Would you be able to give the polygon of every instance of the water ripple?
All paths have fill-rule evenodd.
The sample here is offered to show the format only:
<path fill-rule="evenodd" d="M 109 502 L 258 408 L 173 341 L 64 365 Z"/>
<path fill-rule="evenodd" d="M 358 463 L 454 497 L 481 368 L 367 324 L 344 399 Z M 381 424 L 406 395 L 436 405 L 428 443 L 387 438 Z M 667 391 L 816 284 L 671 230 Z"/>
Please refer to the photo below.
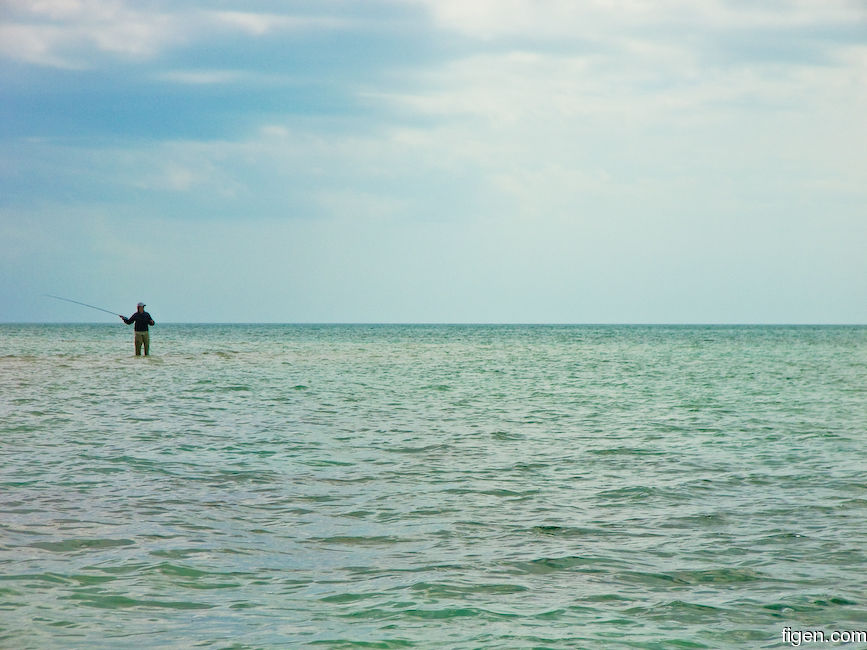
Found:
<path fill-rule="evenodd" d="M 131 359 L 127 337 L 106 326 L 0 326 L 0 648 L 244 648 L 775 647 L 783 628 L 861 629 L 864 621 L 867 518 L 864 435 L 867 418 L 867 328 L 560 327 L 162 326 L 154 332 L 154 358 Z"/>

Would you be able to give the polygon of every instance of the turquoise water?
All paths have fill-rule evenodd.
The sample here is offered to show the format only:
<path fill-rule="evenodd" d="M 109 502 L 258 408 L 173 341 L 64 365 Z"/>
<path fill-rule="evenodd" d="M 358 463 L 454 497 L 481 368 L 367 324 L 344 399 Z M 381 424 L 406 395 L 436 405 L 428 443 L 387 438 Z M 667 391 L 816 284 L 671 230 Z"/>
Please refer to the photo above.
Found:
<path fill-rule="evenodd" d="M 134 358 L 130 328 L 107 325 L 0 325 L 0 648 L 672 648 L 785 647 L 783 629 L 867 630 L 867 327 L 676 327 L 159 325 L 152 329 L 152 357 Z"/>

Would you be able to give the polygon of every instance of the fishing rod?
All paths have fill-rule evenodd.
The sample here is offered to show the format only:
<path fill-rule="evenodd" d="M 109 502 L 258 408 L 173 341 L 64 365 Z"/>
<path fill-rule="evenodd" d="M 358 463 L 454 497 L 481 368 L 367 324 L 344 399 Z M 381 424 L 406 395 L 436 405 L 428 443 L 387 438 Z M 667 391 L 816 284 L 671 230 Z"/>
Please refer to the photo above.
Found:
<path fill-rule="evenodd" d="M 44 294 L 45 296 L 68 302 L 73 303 L 114 315 L 119 315 L 115 312 L 111 311 L 85 303 L 78 301 L 54 295 L 48 294 Z"/>

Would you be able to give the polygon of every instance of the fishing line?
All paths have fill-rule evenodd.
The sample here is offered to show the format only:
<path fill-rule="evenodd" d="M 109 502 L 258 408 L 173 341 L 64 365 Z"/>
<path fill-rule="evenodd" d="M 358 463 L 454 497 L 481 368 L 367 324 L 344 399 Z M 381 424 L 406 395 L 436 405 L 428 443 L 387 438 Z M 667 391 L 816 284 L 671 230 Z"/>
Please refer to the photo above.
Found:
<path fill-rule="evenodd" d="M 119 315 L 115 312 L 111 311 L 85 303 L 78 301 L 54 295 L 48 294 L 44 294 L 45 296 L 68 302 L 73 303 L 87 307 L 114 315 Z"/>

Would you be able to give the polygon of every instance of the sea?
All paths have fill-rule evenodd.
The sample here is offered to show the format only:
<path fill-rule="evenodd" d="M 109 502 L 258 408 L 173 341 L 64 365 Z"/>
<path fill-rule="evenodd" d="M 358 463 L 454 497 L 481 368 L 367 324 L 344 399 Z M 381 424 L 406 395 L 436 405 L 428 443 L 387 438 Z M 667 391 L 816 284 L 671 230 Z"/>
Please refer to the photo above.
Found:
<path fill-rule="evenodd" d="M 387 648 L 778 648 L 803 646 L 867 648 L 867 326 L 631 326 L 159 324 L 151 329 L 151 356 L 134 357 L 132 330 L 117 324 L 0 324 L 0 649 L 125 648 Z"/>

